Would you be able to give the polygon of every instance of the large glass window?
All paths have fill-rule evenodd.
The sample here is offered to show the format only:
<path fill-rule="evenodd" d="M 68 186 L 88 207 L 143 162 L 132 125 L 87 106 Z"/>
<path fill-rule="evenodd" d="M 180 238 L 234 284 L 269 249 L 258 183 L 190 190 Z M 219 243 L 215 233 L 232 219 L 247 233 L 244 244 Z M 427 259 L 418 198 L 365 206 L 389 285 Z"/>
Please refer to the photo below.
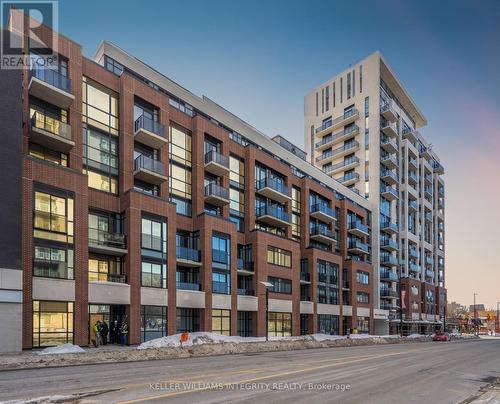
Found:
<path fill-rule="evenodd" d="M 268 282 L 270 282 L 273 286 L 268 288 L 270 292 L 286 294 L 291 294 L 292 292 L 292 281 L 288 279 L 279 278 L 275 277 L 268 277 Z"/>
<path fill-rule="evenodd" d="M 145 287 L 165 288 L 167 287 L 166 276 L 166 264 L 142 261 L 141 268 L 141 285 Z"/>
<path fill-rule="evenodd" d="M 244 161 L 237 157 L 231 155 L 229 159 L 230 165 L 230 184 L 238 188 L 244 188 L 245 180 L 245 168 Z"/>
<path fill-rule="evenodd" d="M 167 335 L 167 306 L 157 306 L 141 305 L 141 342 L 142 342 L 162 337 Z"/>
<path fill-rule="evenodd" d="M 190 131 L 181 127 L 177 125 L 170 125 L 170 156 L 171 160 L 183 165 L 187 166 L 191 166 L 192 156 L 191 157 L 192 147 L 192 140 Z"/>
<path fill-rule="evenodd" d="M 192 195 L 191 190 L 192 178 L 191 174 L 192 144 L 191 132 L 177 125 L 170 125 L 170 140 L 169 144 L 170 150 L 170 176 L 169 181 L 170 183 L 171 201 L 176 204 L 177 213 L 186 216 L 191 216 L 191 201 Z"/>
<path fill-rule="evenodd" d="M 336 315 L 318 314 L 318 333 L 334 335 L 339 335 L 339 316 Z"/>
<path fill-rule="evenodd" d="M 73 216 L 74 208 L 73 198 L 54 195 L 49 193 L 36 191 L 35 196 L 34 229 L 34 237 L 39 238 L 67 243 L 73 243 L 74 225 L 74 220 Z"/>
<path fill-rule="evenodd" d="M 230 292 L 230 273 L 228 272 L 212 272 L 212 291 L 213 293 L 224 294 L 229 294 Z"/>
<path fill-rule="evenodd" d="M 291 331 L 292 327 L 291 320 L 291 313 L 269 312 L 268 315 L 268 335 L 271 337 L 287 336 L 291 336 Z"/>
<path fill-rule="evenodd" d="M 126 283 L 126 280 L 124 268 L 124 264 L 122 257 L 114 256 L 106 256 L 94 254 L 89 254 L 88 269 L 88 273 L 89 281 L 111 282 Z"/>
<path fill-rule="evenodd" d="M 141 223 L 141 247 L 144 249 L 159 251 L 166 253 L 166 223 L 162 221 L 155 220 L 143 217 Z"/>
<path fill-rule="evenodd" d="M 33 157 L 59 165 L 67 167 L 68 165 L 68 155 L 63 153 L 54 151 L 43 147 L 37 144 L 30 143 L 29 148 L 29 155 Z"/>
<path fill-rule="evenodd" d="M 212 332 L 220 334 L 230 336 L 230 310 L 212 309 Z"/>
<path fill-rule="evenodd" d="M 119 120 L 118 115 L 118 97 L 114 92 L 97 83 L 83 76 L 82 89 L 83 108 L 82 112 L 83 122 L 98 129 L 114 135 L 118 135 L 118 124 Z"/>
<path fill-rule="evenodd" d="M 177 334 L 185 331 L 190 332 L 196 332 L 200 331 L 200 309 L 182 308 L 177 308 L 177 313 L 176 322 Z"/>
<path fill-rule="evenodd" d="M 39 246 L 35 246 L 33 270 L 33 276 L 64 279 L 74 279 L 74 262 L 73 249 L 66 249 L 46 247 Z"/>
<path fill-rule="evenodd" d="M 73 343 L 73 302 L 42 301 L 33 300 L 33 347 L 38 347 L 60 345 L 66 343 Z"/>
<path fill-rule="evenodd" d="M 358 270 L 356 274 L 356 278 L 357 282 L 361 284 L 368 285 L 369 283 L 369 273 L 364 271 L 360 271 Z"/>
<path fill-rule="evenodd" d="M 333 263 L 321 260 L 318 260 L 316 265 L 317 275 L 317 280 L 318 284 L 317 289 L 318 303 L 327 304 L 338 304 L 338 274 L 339 268 L 338 264 Z"/>
<path fill-rule="evenodd" d="M 291 268 L 291 252 L 277 247 L 268 246 L 267 262 L 274 265 L 287 267 Z"/>
<path fill-rule="evenodd" d="M 237 332 L 239 336 L 244 337 L 249 337 L 253 335 L 253 330 L 252 332 L 253 327 L 252 320 L 253 313 L 249 311 L 238 311 L 237 316 Z"/>

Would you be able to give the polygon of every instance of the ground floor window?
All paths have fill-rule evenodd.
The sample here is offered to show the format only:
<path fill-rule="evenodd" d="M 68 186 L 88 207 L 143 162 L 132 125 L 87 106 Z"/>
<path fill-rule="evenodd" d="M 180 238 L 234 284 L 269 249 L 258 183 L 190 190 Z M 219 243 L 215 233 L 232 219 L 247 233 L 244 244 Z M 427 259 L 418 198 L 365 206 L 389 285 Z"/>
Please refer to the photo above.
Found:
<path fill-rule="evenodd" d="M 230 336 L 230 310 L 214 309 L 212 311 L 212 331 L 219 334 L 226 335 Z"/>
<path fill-rule="evenodd" d="M 36 301 L 33 301 L 33 347 L 51 346 L 60 345 L 66 343 L 73 343 L 73 312 L 74 302 Z"/>
<path fill-rule="evenodd" d="M 268 317 L 268 336 L 291 336 L 291 313 L 269 312 Z"/>
<path fill-rule="evenodd" d="M 357 330 L 358 328 L 358 333 L 367 334 L 369 333 L 369 317 L 358 316 L 357 321 L 358 325 Z"/>
<path fill-rule="evenodd" d="M 300 317 L 300 331 L 301 335 L 305 335 L 310 334 L 309 327 L 310 319 L 310 315 L 308 314 L 301 314 Z"/>
<path fill-rule="evenodd" d="M 333 335 L 339 335 L 339 316 L 335 315 L 318 314 L 318 333 L 328 334 Z"/>
<path fill-rule="evenodd" d="M 237 316 L 237 332 L 239 336 L 244 337 L 249 337 L 253 335 L 253 326 L 252 328 L 253 313 L 249 311 L 238 311 Z"/>
<path fill-rule="evenodd" d="M 141 342 L 147 341 L 153 339 L 162 337 L 167 335 L 167 306 L 149 306 L 141 305 Z"/>
<path fill-rule="evenodd" d="M 120 327 L 123 321 L 128 321 L 125 315 L 126 311 L 126 307 L 123 305 L 113 305 L 89 304 L 89 342 L 95 340 L 96 336 L 93 330 L 94 325 L 99 321 L 105 327 L 101 333 L 101 335 L 104 344 L 108 343 L 120 343 Z M 130 324 L 128 324 L 128 325 L 130 329 Z"/>
<path fill-rule="evenodd" d="M 176 324 L 177 334 L 185 331 L 192 332 L 196 332 L 200 331 L 200 309 L 182 308 L 177 308 Z"/>

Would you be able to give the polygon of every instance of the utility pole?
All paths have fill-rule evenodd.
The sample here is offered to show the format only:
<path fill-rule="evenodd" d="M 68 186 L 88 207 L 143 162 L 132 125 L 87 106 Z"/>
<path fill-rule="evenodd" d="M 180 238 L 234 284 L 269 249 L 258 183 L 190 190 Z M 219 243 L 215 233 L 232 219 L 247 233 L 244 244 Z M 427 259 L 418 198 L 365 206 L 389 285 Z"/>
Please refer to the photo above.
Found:
<path fill-rule="evenodd" d="M 478 335 L 477 326 L 477 316 L 476 301 L 476 297 L 477 293 L 475 293 L 473 294 L 474 300 L 474 329 L 476 337 Z"/>

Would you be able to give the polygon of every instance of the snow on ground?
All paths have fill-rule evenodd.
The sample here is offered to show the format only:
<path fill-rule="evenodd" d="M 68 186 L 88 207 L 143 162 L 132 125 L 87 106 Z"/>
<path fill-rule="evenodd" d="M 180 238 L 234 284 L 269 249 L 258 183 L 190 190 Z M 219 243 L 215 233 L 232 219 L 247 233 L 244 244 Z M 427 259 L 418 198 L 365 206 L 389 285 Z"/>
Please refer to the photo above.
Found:
<path fill-rule="evenodd" d="M 51 347 L 46 348 L 40 351 L 37 351 L 36 354 L 41 355 L 59 354 L 78 353 L 85 353 L 86 351 L 79 346 L 68 343 L 69 344 L 64 344 L 59 346 Z"/>

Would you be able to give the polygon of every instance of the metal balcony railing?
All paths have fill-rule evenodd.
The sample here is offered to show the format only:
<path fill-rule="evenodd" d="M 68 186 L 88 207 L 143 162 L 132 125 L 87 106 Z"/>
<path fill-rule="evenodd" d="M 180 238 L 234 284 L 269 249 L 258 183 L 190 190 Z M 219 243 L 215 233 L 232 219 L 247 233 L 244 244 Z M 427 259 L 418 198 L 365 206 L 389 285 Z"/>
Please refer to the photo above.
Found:
<path fill-rule="evenodd" d="M 142 115 L 136 119 L 135 124 L 135 130 L 136 132 L 141 129 L 144 129 L 157 135 L 161 137 L 165 137 L 164 125 L 144 115 Z"/>
<path fill-rule="evenodd" d="M 31 76 L 36 78 L 59 89 L 71 94 L 71 80 L 57 71 L 48 68 L 34 67 L 31 70 Z"/>
<path fill-rule="evenodd" d="M 71 140 L 71 127 L 66 123 L 64 123 L 54 118 L 48 116 L 39 111 L 35 111 L 31 119 L 31 127 L 41 129 L 58 136 L 67 140 Z"/>

